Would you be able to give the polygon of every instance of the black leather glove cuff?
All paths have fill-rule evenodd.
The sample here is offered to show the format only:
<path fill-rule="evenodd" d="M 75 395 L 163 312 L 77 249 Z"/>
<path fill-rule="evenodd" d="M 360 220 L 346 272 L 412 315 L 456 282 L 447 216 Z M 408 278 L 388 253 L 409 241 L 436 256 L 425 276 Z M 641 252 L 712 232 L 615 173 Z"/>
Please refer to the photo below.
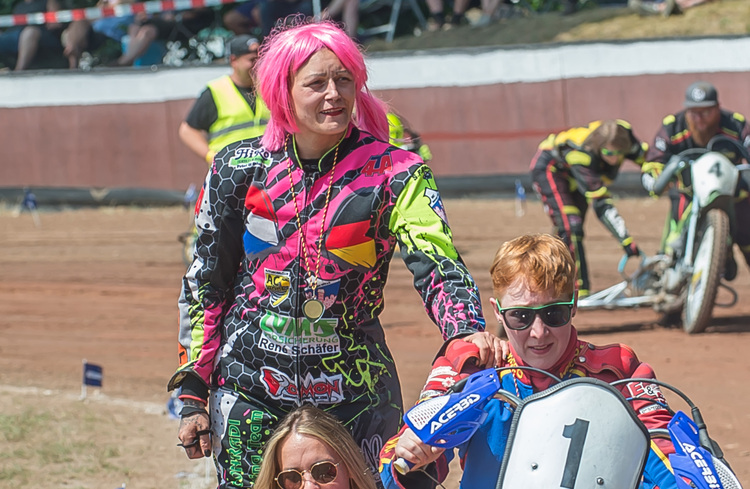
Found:
<path fill-rule="evenodd" d="M 208 400 L 209 391 L 207 386 L 193 374 L 194 375 L 187 375 L 182 383 L 181 388 L 180 396 L 188 396 L 204 400 Z"/>

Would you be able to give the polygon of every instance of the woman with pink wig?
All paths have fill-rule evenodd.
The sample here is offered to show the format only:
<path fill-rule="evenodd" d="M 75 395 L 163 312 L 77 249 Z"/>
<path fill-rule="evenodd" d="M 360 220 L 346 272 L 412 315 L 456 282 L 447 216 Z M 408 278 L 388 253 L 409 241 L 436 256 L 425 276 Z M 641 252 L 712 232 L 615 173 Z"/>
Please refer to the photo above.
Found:
<path fill-rule="evenodd" d="M 178 435 L 190 458 L 214 455 L 220 488 L 251 486 L 259 469 L 264 446 L 277 422 L 298 405 L 313 404 L 337 417 L 349 429 L 374 470 L 383 441 L 397 433 L 402 417 L 401 387 L 379 318 L 384 306 L 384 289 L 391 259 L 398 246 L 429 316 L 446 339 L 464 335 L 480 347 L 483 362 L 500 361 L 499 341 L 485 333 L 480 298 L 474 281 L 457 253 L 432 172 L 416 154 L 389 145 L 385 105 L 368 90 L 366 63 L 357 45 L 335 23 L 302 23 L 277 29 L 263 43 L 257 68 L 257 86 L 272 115 L 264 136 L 231 144 L 216 155 L 197 207 L 196 224 L 199 231 L 194 261 L 184 278 L 180 302 L 180 367 L 169 383 L 169 389 L 180 387 L 184 406 Z"/>

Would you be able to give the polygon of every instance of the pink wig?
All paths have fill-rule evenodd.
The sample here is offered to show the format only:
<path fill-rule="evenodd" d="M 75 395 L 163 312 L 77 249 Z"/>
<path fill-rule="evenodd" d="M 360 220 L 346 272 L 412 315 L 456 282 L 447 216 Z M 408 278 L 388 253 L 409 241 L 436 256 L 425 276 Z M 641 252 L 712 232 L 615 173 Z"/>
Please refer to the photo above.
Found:
<path fill-rule="evenodd" d="M 283 145 L 285 134 L 298 132 L 290 93 L 294 75 L 313 54 L 322 49 L 328 49 L 334 53 L 353 77 L 356 89 L 354 116 L 356 126 L 382 140 L 388 141 L 388 125 L 386 117 L 386 105 L 368 90 L 366 83 L 367 72 L 363 55 L 355 43 L 345 32 L 332 22 L 325 21 L 316 23 L 304 23 L 275 29 L 265 41 L 260 49 L 260 56 L 256 73 L 260 95 L 270 110 L 271 118 L 262 139 L 263 146 L 272 151 L 280 149 Z"/>

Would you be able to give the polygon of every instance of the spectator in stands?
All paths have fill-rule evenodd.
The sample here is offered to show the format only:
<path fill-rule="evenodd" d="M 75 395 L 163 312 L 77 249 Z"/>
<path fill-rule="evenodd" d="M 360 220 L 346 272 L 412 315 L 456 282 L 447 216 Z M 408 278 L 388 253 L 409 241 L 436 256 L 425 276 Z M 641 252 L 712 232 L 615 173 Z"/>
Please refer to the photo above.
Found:
<path fill-rule="evenodd" d="M 14 26 L 0 34 L 0 58 L 15 58 L 15 71 L 27 70 L 41 51 L 62 54 L 62 46 L 60 38 L 63 27 L 60 23 L 48 23 L 44 25 L 36 25 Z M 59 0 L 22 0 L 13 6 L 12 14 L 20 15 L 44 12 L 50 12 L 60 10 Z"/>
<path fill-rule="evenodd" d="M 156 39 L 179 41 L 183 43 L 203 29 L 210 26 L 213 21 L 213 11 L 209 8 L 190 10 L 177 13 L 173 12 L 165 12 L 151 16 L 144 14 L 138 14 L 134 23 L 128 27 L 129 42 L 125 51 L 113 65 L 118 66 L 131 66 L 137 58 L 141 57 Z"/>
<path fill-rule="evenodd" d="M 359 14 L 360 0 L 332 0 L 324 10 L 321 15 L 322 19 L 340 19 L 344 25 L 345 32 L 353 39 L 357 39 L 357 33 L 359 25 Z"/>
<path fill-rule="evenodd" d="M 313 16 L 312 0 L 249 0 L 228 11 L 223 17 L 223 22 L 226 28 L 237 35 L 245 34 L 252 35 L 259 33 L 264 37 L 268 35 L 275 25 L 282 19 L 300 14 L 309 17 Z M 354 2 L 357 6 L 356 13 L 358 17 L 358 0 L 333 0 L 342 2 Z"/>
<path fill-rule="evenodd" d="M 301 15 L 307 17 L 313 17 L 312 0 L 263 0 L 260 5 L 262 33 L 263 37 L 268 36 L 277 23 L 286 23 L 287 19 Z"/>
<path fill-rule="evenodd" d="M 509 3 L 511 0 L 481 0 L 481 7 L 482 13 L 480 17 L 471 27 L 485 27 L 499 20 L 500 16 L 500 8 L 501 4 Z"/>
<path fill-rule="evenodd" d="M 454 0 L 453 3 L 452 15 L 446 23 L 445 9 L 443 0 L 426 0 L 429 12 L 427 25 L 428 31 L 447 30 L 459 25 L 466 23 L 465 13 L 471 0 Z"/>
<path fill-rule="evenodd" d="M 94 50 L 99 48 L 109 39 L 116 41 L 119 47 L 122 39 L 128 31 L 128 27 L 135 22 L 135 17 L 131 15 L 108 17 L 98 19 L 93 22 L 86 19 L 74 21 L 65 30 L 62 35 L 62 42 L 64 49 L 64 54 L 68 59 L 70 68 L 74 69 L 78 67 L 83 52 Z M 133 3 L 133 0 L 99 0 L 96 5 L 100 7 L 112 7 L 116 5 Z"/>
<path fill-rule="evenodd" d="M 225 27 L 236 35 L 252 35 L 261 32 L 261 0 L 249 0 L 239 4 L 225 13 L 222 20 Z"/>
<path fill-rule="evenodd" d="M 215 154 L 225 146 L 233 142 L 262 135 L 271 115 L 255 89 L 253 71 L 258 58 L 259 40 L 246 35 L 240 35 L 231 40 L 229 44 L 229 57 L 232 73 L 209 82 L 206 88 L 195 102 L 186 119 L 180 124 L 179 137 L 185 145 L 210 165 Z"/>

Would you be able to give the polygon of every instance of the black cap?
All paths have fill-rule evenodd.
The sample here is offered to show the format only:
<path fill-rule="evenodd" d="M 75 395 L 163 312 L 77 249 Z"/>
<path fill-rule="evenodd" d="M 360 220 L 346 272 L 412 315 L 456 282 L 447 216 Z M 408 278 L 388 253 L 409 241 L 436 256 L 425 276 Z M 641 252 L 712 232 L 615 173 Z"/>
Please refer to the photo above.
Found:
<path fill-rule="evenodd" d="M 229 43 L 229 54 L 235 56 L 241 56 L 257 50 L 259 46 L 259 40 L 249 35 L 240 35 L 233 38 Z"/>
<path fill-rule="evenodd" d="M 703 81 L 698 81 L 691 84 L 687 89 L 685 95 L 684 107 L 687 108 L 706 107 L 710 107 L 718 105 L 718 95 L 715 87 L 710 83 Z"/>

